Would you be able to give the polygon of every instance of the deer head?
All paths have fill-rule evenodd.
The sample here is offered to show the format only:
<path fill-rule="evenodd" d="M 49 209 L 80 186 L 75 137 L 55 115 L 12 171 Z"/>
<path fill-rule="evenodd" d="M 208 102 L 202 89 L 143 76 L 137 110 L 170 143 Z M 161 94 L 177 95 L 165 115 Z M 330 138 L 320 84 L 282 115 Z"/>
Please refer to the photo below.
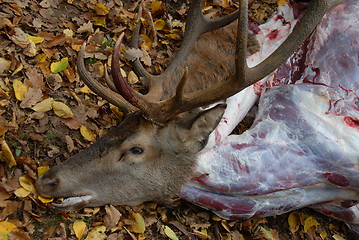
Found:
<path fill-rule="evenodd" d="M 36 187 L 39 194 L 45 197 L 66 198 L 61 204 L 54 204 L 57 208 L 76 209 L 86 206 L 96 206 L 108 204 L 119 205 L 137 205 L 146 201 L 163 201 L 176 195 L 182 184 L 191 177 L 191 173 L 196 164 L 196 156 L 206 144 L 209 135 L 218 124 L 226 106 L 221 104 L 206 110 L 201 110 L 197 108 L 212 104 L 229 97 L 261 79 L 273 71 L 294 52 L 301 43 L 308 37 L 327 10 L 342 1 L 336 0 L 313 0 L 302 20 L 283 44 L 261 64 L 249 69 L 246 62 L 248 18 L 247 14 L 248 0 L 242 0 L 238 11 L 223 18 L 212 20 L 207 19 L 201 14 L 202 1 L 194 0 L 190 6 L 184 40 L 179 52 L 162 75 L 154 76 L 148 74 L 137 60 L 134 65 L 135 70 L 149 86 L 147 95 L 143 95 L 133 90 L 121 76 L 119 64 L 119 52 L 123 34 L 119 38 L 114 49 L 110 77 L 106 75 L 108 88 L 92 78 L 85 68 L 84 59 L 85 43 L 81 49 L 78 60 L 78 69 L 81 79 L 96 93 L 121 109 L 127 116 L 116 128 L 88 148 L 48 171 L 37 180 Z M 197 91 L 188 91 L 188 86 L 200 81 L 206 82 L 206 77 L 194 73 L 197 58 L 193 57 L 191 50 L 200 35 L 223 27 L 238 18 L 237 37 L 231 44 L 235 46 L 234 53 L 227 67 L 226 75 L 215 74 L 219 82 Z M 139 27 L 132 36 L 135 43 L 138 38 Z M 178 85 L 175 89 L 170 87 Z"/>

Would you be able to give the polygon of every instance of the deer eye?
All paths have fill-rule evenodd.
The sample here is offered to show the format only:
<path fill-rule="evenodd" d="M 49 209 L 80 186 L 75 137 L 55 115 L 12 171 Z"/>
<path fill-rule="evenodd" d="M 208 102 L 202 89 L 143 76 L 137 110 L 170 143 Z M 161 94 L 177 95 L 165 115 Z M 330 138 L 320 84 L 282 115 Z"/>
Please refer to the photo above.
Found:
<path fill-rule="evenodd" d="M 143 151 L 143 149 L 139 147 L 132 147 L 131 149 L 130 147 L 130 152 L 133 154 L 141 154 Z"/>

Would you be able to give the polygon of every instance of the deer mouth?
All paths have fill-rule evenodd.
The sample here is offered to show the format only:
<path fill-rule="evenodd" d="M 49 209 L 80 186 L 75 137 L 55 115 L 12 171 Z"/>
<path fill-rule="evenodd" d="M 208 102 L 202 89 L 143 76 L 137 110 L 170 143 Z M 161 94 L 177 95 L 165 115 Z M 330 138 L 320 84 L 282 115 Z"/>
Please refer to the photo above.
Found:
<path fill-rule="evenodd" d="M 86 206 L 90 203 L 93 198 L 93 196 L 89 195 L 84 195 L 80 196 L 76 196 L 64 198 L 62 202 L 61 203 L 57 203 L 53 202 L 52 204 L 55 208 L 63 210 L 74 210 L 72 211 L 78 210 Z"/>

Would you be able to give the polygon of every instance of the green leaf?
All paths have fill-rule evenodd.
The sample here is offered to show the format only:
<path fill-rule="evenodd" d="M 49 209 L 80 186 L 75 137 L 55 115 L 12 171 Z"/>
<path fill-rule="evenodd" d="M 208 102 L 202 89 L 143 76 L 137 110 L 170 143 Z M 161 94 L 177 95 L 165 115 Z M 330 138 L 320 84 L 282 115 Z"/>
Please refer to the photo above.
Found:
<path fill-rule="evenodd" d="M 50 69 L 51 67 L 51 72 L 56 74 L 57 73 L 58 73 L 64 70 L 68 67 L 69 63 L 68 62 L 68 58 L 66 57 L 64 58 L 63 58 L 58 62 L 56 62 L 52 63 Z"/>

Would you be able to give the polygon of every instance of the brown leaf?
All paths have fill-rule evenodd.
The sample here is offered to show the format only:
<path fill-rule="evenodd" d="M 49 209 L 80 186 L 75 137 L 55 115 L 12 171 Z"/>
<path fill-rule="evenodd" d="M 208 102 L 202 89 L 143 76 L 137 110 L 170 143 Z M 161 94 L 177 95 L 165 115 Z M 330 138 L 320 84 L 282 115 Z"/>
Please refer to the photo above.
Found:
<path fill-rule="evenodd" d="M 81 124 L 77 119 L 73 118 L 66 118 L 68 119 L 62 118 L 61 121 L 69 128 L 75 130 L 79 129 L 81 126 Z"/>
<path fill-rule="evenodd" d="M 26 84 L 30 87 L 36 87 L 40 89 L 43 89 L 45 85 L 45 83 L 43 80 L 43 75 L 38 72 L 37 69 L 38 68 L 28 68 L 25 73 L 28 78 L 23 82 Z"/>
<path fill-rule="evenodd" d="M 66 134 L 65 138 L 67 146 L 67 148 L 70 154 L 74 149 L 74 143 L 71 137 L 67 135 Z"/>
<path fill-rule="evenodd" d="M 32 107 L 40 101 L 41 101 L 43 95 L 41 90 L 38 88 L 37 87 L 33 88 L 31 86 L 25 93 L 21 103 L 20 104 L 21 109 L 22 108 L 30 108 Z"/>
<path fill-rule="evenodd" d="M 67 36 L 65 34 L 61 34 L 57 36 L 54 39 L 47 41 L 43 43 L 42 47 L 47 48 L 51 48 L 56 46 L 60 46 L 64 44 L 66 42 Z"/>
<path fill-rule="evenodd" d="M 111 205 L 106 205 L 105 210 L 106 210 L 106 214 L 104 218 L 103 218 L 105 225 L 107 229 L 111 229 L 115 227 L 118 223 L 122 215 L 116 208 Z"/>

